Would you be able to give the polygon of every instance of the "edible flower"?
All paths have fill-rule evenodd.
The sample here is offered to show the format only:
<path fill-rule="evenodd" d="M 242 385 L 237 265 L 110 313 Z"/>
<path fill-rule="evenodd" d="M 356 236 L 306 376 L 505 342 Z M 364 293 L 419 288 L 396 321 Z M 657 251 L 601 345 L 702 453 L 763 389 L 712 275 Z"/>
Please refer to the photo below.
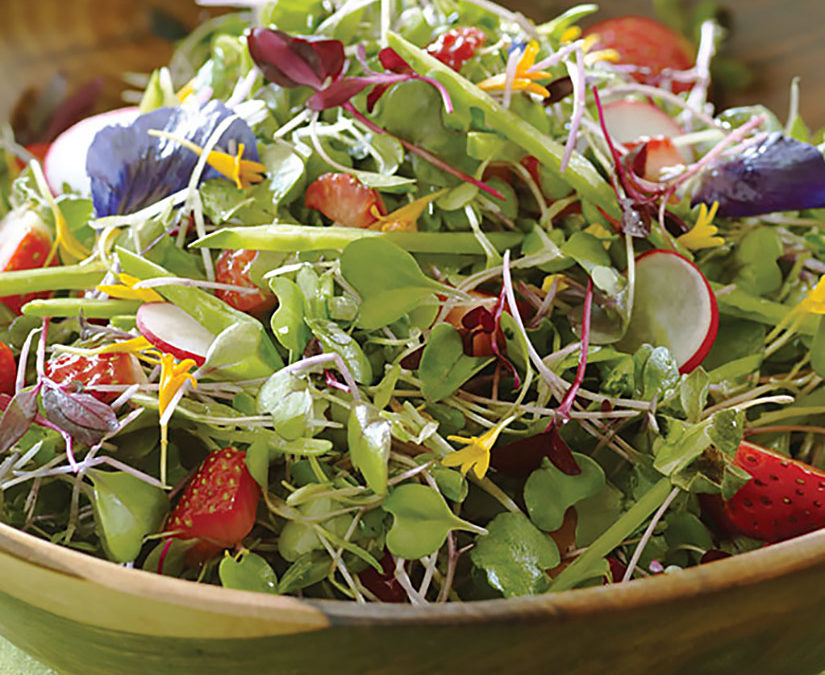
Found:
<path fill-rule="evenodd" d="M 538 84 L 535 80 L 550 79 L 554 76 L 550 72 L 539 70 L 535 71 L 531 70 L 534 65 L 539 49 L 538 41 L 531 41 L 525 47 L 516 65 L 515 74 L 512 84 L 512 91 L 526 91 L 539 95 L 543 98 L 549 97 L 550 93 L 545 87 Z M 485 91 L 504 91 L 507 87 L 507 76 L 505 72 L 486 79 L 478 83 L 478 87 Z"/>
<path fill-rule="evenodd" d="M 89 354 L 124 353 L 132 354 L 152 365 L 160 365 L 161 352 L 142 335 L 127 340 L 111 343 L 94 349 L 88 350 Z"/>
<path fill-rule="evenodd" d="M 239 143 L 236 155 L 213 150 L 207 155 L 206 162 L 223 176 L 233 181 L 239 190 L 261 182 L 266 171 L 266 167 L 260 162 L 242 159 L 245 149 L 245 144 Z M 150 135 L 171 140 L 176 142 L 195 153 L 199 158 L 203 153 L 203 148 L 185 139 L 163 131 L 155 130 L 149 130 Z"/>
<path fill-rule="evenodd" d="M 84 260 L 91 252 L 78 242 L 68 225 L 62 212 L 49 187 L 39 162 L 32 160 L 31 165 L 32 173 L 39 191 L 51 210 L 55 223 L 55 240 L 45 264 L 50 265 L 58 250 L 66 257 L 74 261 Z"/>
<path fill-rule="evenodd" d="M 134 288 L 140 279 L 124 273 L 120 273 L 119 278 L 120 284 L 101 284 L 97 286 L 97 290 L 113 298 L 135 300 L 139 300 L 145 302 L 162 302 L 165 300 L 157 292 L 149 288 Z"/>
<path fill-rule="evenodd" d="M 718 236 L 718 228 L 712 223 L 720 203 L 717 201 L 708 209 L 707 205 L 703 203 L 700 206 L 700 213 L 694 226 L 690 231 L 679 236 L 676 240 L 682 246 L 690 250 L 696 250 L 721 246 L 725 243 L 724 237 Z"/>
<path fill-rule="evenodd" d="M 418 219 L 429 205 L 448 191 L 447 189 L 442 189 L 417 199 L 410 203 L 405 205 L 386 215 L 382 215 L 378 209 L 377 205 L 373 205 L 371 211 L 376 220 L 369 228 L 382 231 L 416 232 Z"/>
<path fill-rule="evenodd" d="M 161 445 L 160 460 L 160 482 L 166 485 L 167 467 L 168 431 L 168 419 L 171 414 L 170 404 L 176 395 L 187 382 L 191 383 L 194 389 L 197 385 L 197 380 L 190 372 L 192 368 L 196 366 L 196 362 L 190 358 L 177 362 L 172 354 L 162 353 L 160 357 L 161 370 L 159 384 L 158 408 L 160 415 Z"/>
<path fill-rule="evenodd" d="M 181 138 L 199 148 L 207 144 L 217 128 L 235 113 L 220 101 L 211 101 L 203 106 L 187 105 L 160 108 L 139 116 L 129 126 L 109 126 L 98 132 L 88 151 L 86 169 L 90 178 L 93 201 L 97 217 L 132 213 L 187 187 L 198 160 L 197 154 L 180 149 Z M 211 167 L 203 172 L 201 181 L 226 175 L 234 181 L 236 165 L 238 180 L 242 182 L 247 175 L 243 169 L 250 167 L 260 168 L 255 135 L 242 119 L 234 119 L 218 140 L 218 164 L 227 170 L 224 174 Z"/>
<path fill-rule="evenodd" d="M 480 436 L 465 437 L 454 435 L 448 436 L 448 440 L 468 446 L 445 456 L 442 460 L 443 465 L 449 467 L 460 467 L 461 475 L 466 475 L 471 468 L 479 479 L 483 479 L 489 468 L 491 451 L 503 429 L 515 419 L 511 416 L 503 420 Z"/>
<path fill-rule="evenodd" d="M 809 313 L 820 314 L 825 314 L 825 275 L 822 275 L 814 289 L 803 299 L 799 305 L 801 310 Z"/>

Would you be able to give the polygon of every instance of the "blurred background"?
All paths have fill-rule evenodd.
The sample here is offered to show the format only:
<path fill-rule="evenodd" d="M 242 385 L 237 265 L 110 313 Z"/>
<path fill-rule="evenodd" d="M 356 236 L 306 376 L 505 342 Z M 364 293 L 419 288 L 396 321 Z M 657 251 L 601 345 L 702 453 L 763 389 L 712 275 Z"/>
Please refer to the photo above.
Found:
<path fill-rule="evenodd" d="M 0 0 L 0 123 L 23 111 L 30 111 L 38 91 L 53 97 L 64 96 L 82 84 L 102 90 L 96 108 L 113 107 L 121 104 L 120 94 L 127 87 L 122 76 L 126 72 L 147 72 L 167 62 L 176 41 L 211 13 L 189 0 Z M 825 1 L 821 0 L 708 0 L 683 0 L 683 4 L 696 11 L 711 4 L 719 5 L 723 22 L 729 31 L 723 54 L 738 72 L 735 79 L 741 83 L 744 70 L 751 76 L 746 87 L 734 91 L 729 87 L 716 91 L 717 101 L 725 106 L 761 102 L 785 119 L 791 78 L 801 76 L 801 113 L 811 129 L 825 125 Z M 575 3 L 571 0 L 506 0 L 502 3 L 539 21 L 552 17 Z M 602 0 L 600 17 L 637 13 L 654 17 L 654 4 L 672 5 L 675 0 Z"/>

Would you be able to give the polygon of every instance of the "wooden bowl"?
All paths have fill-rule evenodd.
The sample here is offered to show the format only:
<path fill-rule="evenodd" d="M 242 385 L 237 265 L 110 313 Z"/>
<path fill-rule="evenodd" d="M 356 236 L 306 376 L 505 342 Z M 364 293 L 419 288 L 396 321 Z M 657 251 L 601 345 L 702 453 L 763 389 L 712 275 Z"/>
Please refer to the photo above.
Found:
<path fill-rule="evenodd" d="M 820 672 L 825 665 L 825 531 L 677 573 L 627 583 L 528 598 L 412 607 L 403 605 L 358 605 L 350 602 L 316 601 L 223 589 L 129 569 L 53 545 L 0 524 L 0 631 L 12 642 L 63 673 L 78 675 L 157 675 L 251 673 L 337 673 L 341 675 L 383 673 L 542 673 L 634 675 L 641 673 L 703 675 L 739 673 L 788 675 Z"/>
<path fill-rule="evenodd" d="M 61 672 L 81 675 L 275 673 L 419 673 L 426 672 L 611 674 L 818 673 L 825 665 L 825 531 L 682 572 L 629 583 L 523 599 L 418 607 L 311 601 L 222 589 L 132 570 L 65 549 L 0 524 L 0 634 Z M 73 84 L 99 73 L 106 78 L 103 105 L 116 104 L 124 70 L 145 71 L 167 60 L 172 46 L 158 36 L 149 0 L 1 0 L 0 5 L 0 121 L 21 94 L 62 69 Z M 817 0 L 760 1 L 728 0 L 741 29 L 734 34 L 734 48 L 763 75 L 761 88 L 737 95 L 736 103 L 763 101 L 781 113 L 791 75 L 805 73 L 802 110 L 811 125 L 825 123 L 825 98 L 816 94 L 823 77 L 816 55 L 825 51 L 825 4 Z M 189 0 L 167 0 L 162 11 L 191 27 L 202 13 Z M 510 4 L 534 16 L 553 14 L 569 2 L 514 0 Z M 647 0 L 606 0 L 603 8 L 611 14 L 649 11 Z"/>

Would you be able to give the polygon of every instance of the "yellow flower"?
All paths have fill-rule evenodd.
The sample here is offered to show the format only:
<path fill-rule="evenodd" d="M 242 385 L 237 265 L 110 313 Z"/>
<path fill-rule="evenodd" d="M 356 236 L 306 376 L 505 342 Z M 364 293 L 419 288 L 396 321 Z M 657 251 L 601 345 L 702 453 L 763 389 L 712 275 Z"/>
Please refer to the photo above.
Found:
<path fill-rule="evenodd" d="M 549 91 L 544 87 L 538 84 L 535 80 L 550 79 L 554 76 L 550 73 L 543 71 L 531 71 L 540 47 L 536 41 L 531 41 L 524 49 L 516 67 L 515 77 L 512 84 L 512 91 L 526 91 L 537 94 L 545 98 L 549 97 Z M 479 83 L 478 87 L 485 91 L 503 91 L 506 86 L 506 74 L 502 73 L 489 78 Z"/>
<path fill-rule="evenodd" d="M 820 278 L 815 288 L 799 303 L 798 308 L 803 311 L 816 314 L 825 314 L 825 274 Z"/>
<path fill-rule="evenodd" d="M 557 292 L 563 290 L 569 286 L 565 280 L 565 275 L 556 273 L 558 274 L 554 274 L 546 275 L 542 283 L 541 290 L 548 294 L 554 283 L 558 280 L 556 288 Z"/>
<path fill-rule="evenodd" d="M 564 30 L 559 41 L 563 44 L 567 44 L 571 43 L 579 38 L 582 34 L 582 30 L 579 26 L 573 25 Z"/>
<path fill-rule="evenodd" d="M 447 189 L 442 189 L 418 199 L 386 215 L 381 215 L 374 204 L 372 208 L 372 213 L 378 220 L 369 227 L 369 229 L 388 231 L 417 232 L 417 220 L 429 205 L 448 191 Z"/>
<path fill-rule="evenodd" d="M 131 354 L 148 363 L 154 365 L 160 365 L 162 353 L 151 343 L 142 335 L 128 340 L 112 343 L 90 350 L 86 353 L 93 354 L 124 353 Z"/>
<path fill-rule="evenodd" d="M 720 236 L 716 236 L 718 232 L 717 228 L 712 222 L 718 208 L 718 202 L 714 202 L 709 210 L 705 204 L 701 204 L 699 216 L 693 228 L 688 232 L 679 236 L 676 240 L 679 244 L 690 250 L 697 250 L 705 248 L 718 247 L 725 243 L 724 238 Z"/>
<path fill-rule="evenodd" d="M 175 362 L 174 356 L 168 353 L 163 353 L 160 358 L 161 368 L 159 387 L 159 411 L 162 416 L 175 395 L 186 382 L 191 382 L 193 387 L 197 387 L 197 379 L 189 372 L 197 363 L 192 359 L 185 359 L 179 363 Z"/>
<path fill-rule="evenodd" d="M 195 85 L 196 78 L 192 78 L 191 80 L 184 85 L 180 89 L 176 94 L 177 99 L 182 103 L 184 102 L 194 93 L 195 89 L 194 85 Z"/>
<path fill-rule="evenodd" d="M 259 162 L 241 159 L 246 146 L 241 142 L 238 147 L 238 151 L 235 156 L 219 151 L 211 151 L 207 157 L 207 163 L 224 176 L 234 181 L 238 190 L 263 181 L 263 176 L 266 172 L 266 167 Z M 200 156 L 203 152 L 203 148 L 187 140 L 159 130 L 150 130 L 149 134 L 158 137 L 166 138 L 175 141 Z"/>
<path fill-rule="evenodd" d="M 460 467 L 460 472 L 465 476 L 471 467 L 476 475 L 480 480 L 485 476 L 490 464 L 490 453 L 501 432 L 509 423 L 513 421 L 514 417 L 509 417 L 478 437 L 473 436 L 468 438 L 457 436 L 448 436 L 448 440 L 466 445 L 463 449 L 453 452 L 442 459 L 442 465 L 449 467 Z"/>
<path fill-rule="evenodd" d="M 153 290 L 149 288 L 143 289 L 135 289 L 134 286 L 141 280 L 135 277 L 121 272 L 119 275 L 120 284 L 109 285 L 105 284 L 96 286 L 98 290 L 113 298 L 142 300 L 144 302 L 164 302 L 163 297 Z"/>

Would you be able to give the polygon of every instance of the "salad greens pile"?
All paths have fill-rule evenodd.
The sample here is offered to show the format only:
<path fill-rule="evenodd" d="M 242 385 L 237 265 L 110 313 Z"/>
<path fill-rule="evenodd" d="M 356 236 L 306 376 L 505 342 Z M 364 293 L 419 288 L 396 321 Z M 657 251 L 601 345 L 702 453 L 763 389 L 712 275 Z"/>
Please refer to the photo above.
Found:
<path fill-rule="evenodd" d="M 493 3 L 467 0 L 280 0 L 210 21 L 182 43 L 172 63 L 149 78 L 139 106 L 93 136 L 78 180 L 55 185 L 50 167 L 78 156 L 14 165 L 24 151 L 6 136 L 0 188 L 0 262 L 14 222 L 33 219 L 54 245 L 39 264 L 0 272 L 0 298 L 25 300 L 0 304 L 0 336 L 18 363 L 10 392 L 0 395 L 0 485 L 2 521 L 55 543 L 143 569 L 229 587 L 312 597 L 421 603 L 522 596 L 672 572 L 762 544 L 717 529 L 706 505 L 733 495 L 750 477 L 731 460 L 745 437 L 825 469 L 822 420 L 825 410 L 825 298 L 825 167 L 822 132 L 811 132 L 793 109 L 786 125 L 762 106 L 716 111 L 707 98 L 711 60 L 720 35 L 711 19 L 702 24 L 695 68 L 644 82 L 577 27 L 596 7 L 583 4 L 540 26 Z M 193 541 L 171 527 L 169 514 L 207 453 L 230 446 L 241 451 L 260 492 L 254 528 L 222 554 L 192 562 Z M 641 105 L 638 134 L 628 139 L 610 120 L 625 105 Z M 675 133 L 651 140 L 645 126 L 651 113 L 667 117 Z M 683 158 L 651 170 L 661 144 Z M 673 273 L 644 273 L 654 258 Z M 112 372 L 115 355 L 128 363 L 127 374 Z"/>

